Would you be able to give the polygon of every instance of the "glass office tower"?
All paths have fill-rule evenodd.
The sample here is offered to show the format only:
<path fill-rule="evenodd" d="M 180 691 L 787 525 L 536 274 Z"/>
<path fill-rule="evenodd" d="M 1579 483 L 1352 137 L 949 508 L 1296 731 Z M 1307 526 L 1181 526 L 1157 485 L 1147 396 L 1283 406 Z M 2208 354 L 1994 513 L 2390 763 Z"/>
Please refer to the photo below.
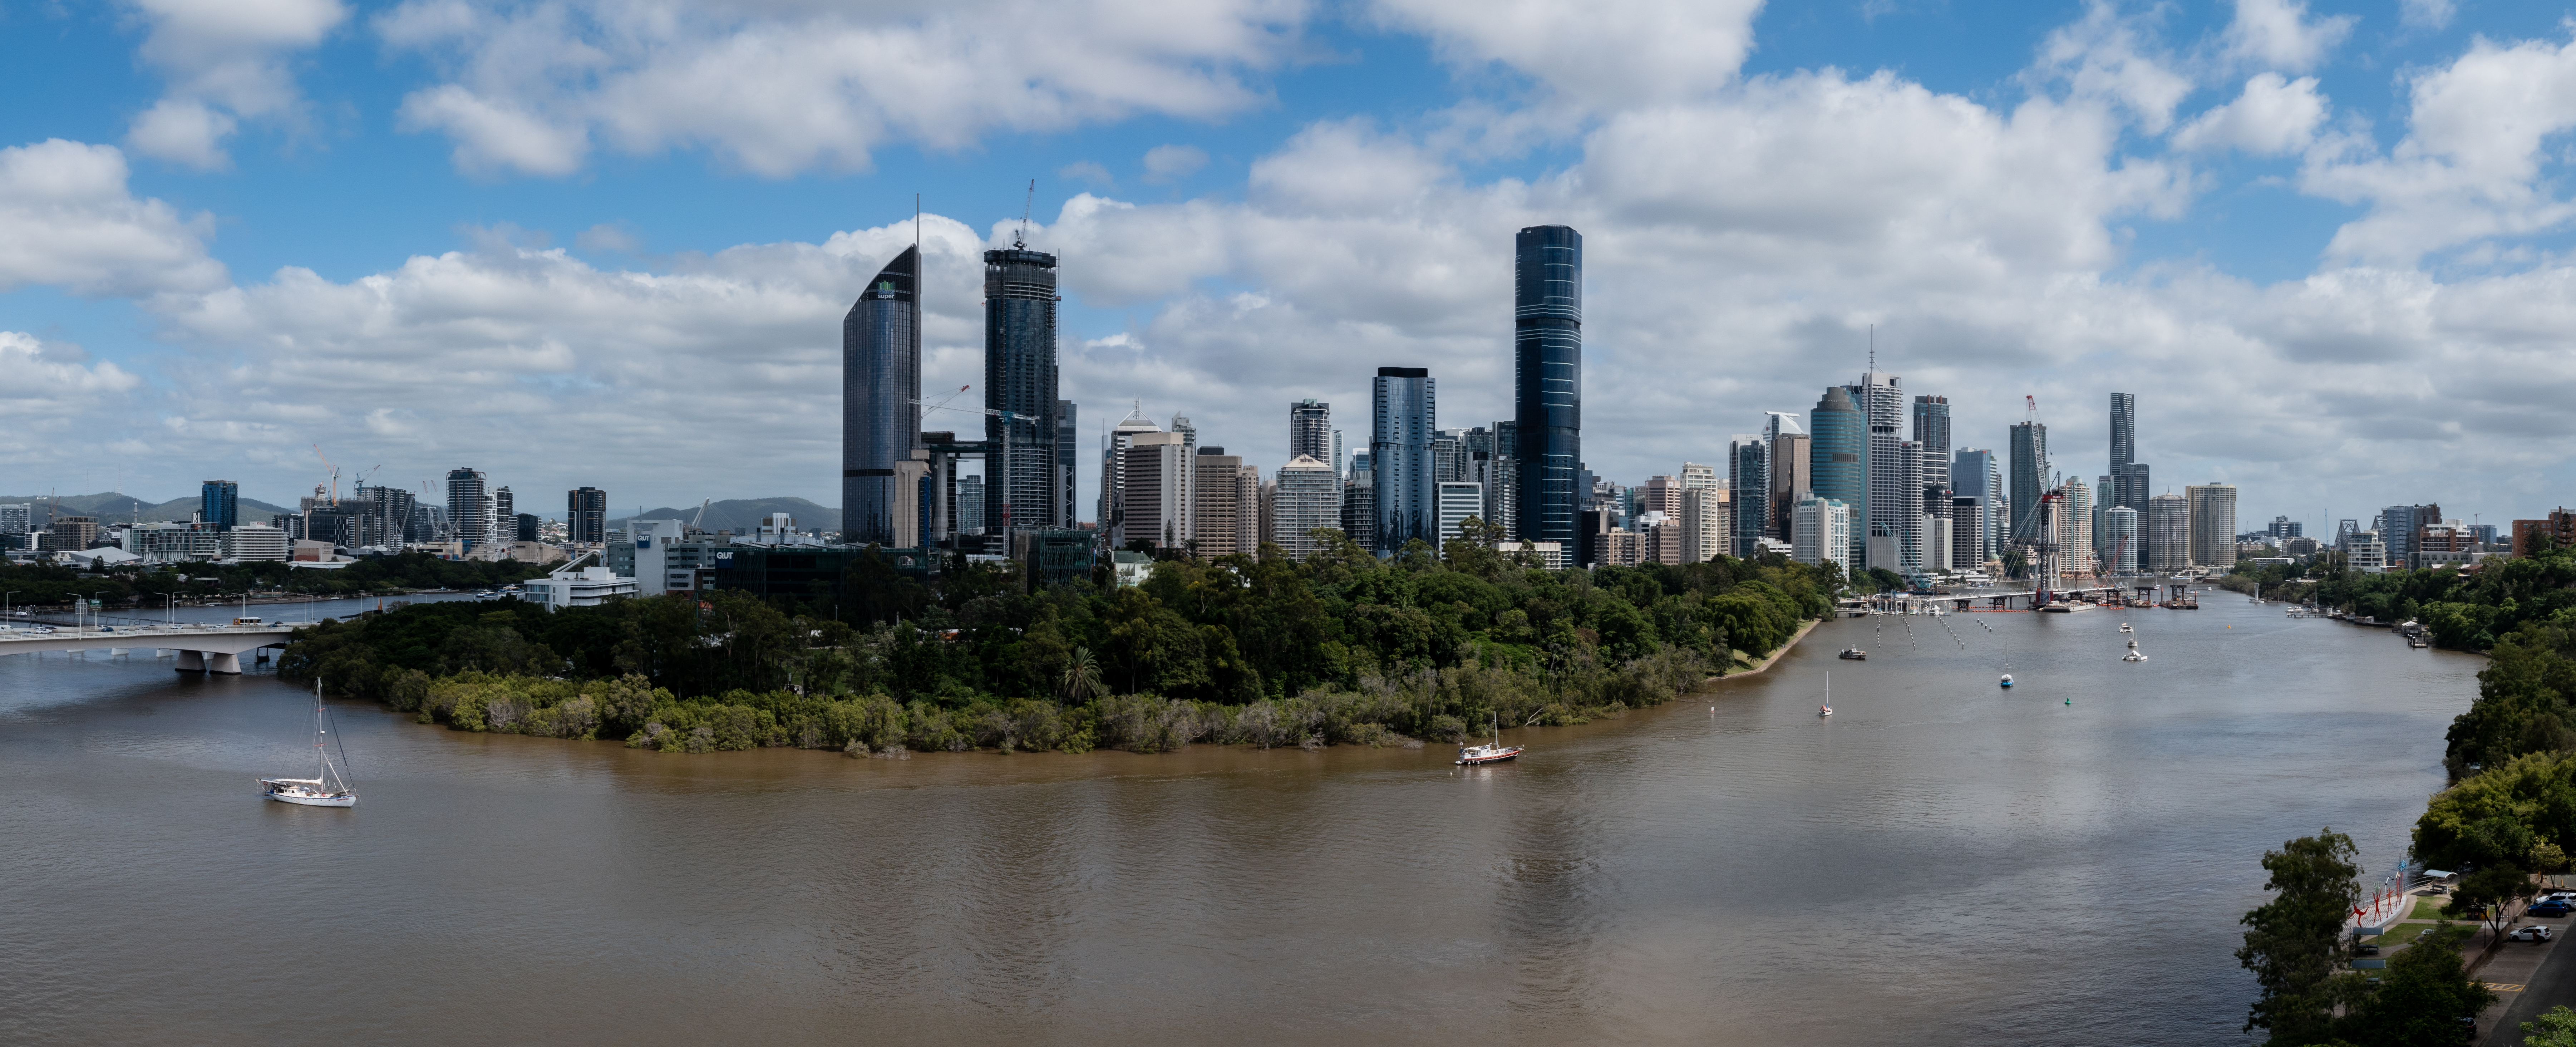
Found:
<path fill-rule="evenodd" d="M 919 439 L 920 397 L 919 248 L 910 247 L 880 271 L 844 316 L 844 428 L 842 505 L 845 542 L 897 545 L 899 494 L 897 490 L 897 463 L 909 462 Z"/>
<path fill-rule="evenodd" d="M 1426 368 L 1380 367 L 1374 383 L 1371 453 L 1376 549 L 1400 552 L 1408 541 L 1418 538 L 1437 546 L 1437 520 L 1431 443 L 1436 427 L 1436 384 Z"/>
<path fill-rule="evenodd" d="M 1515 242 L 1515 457 L 1519 474 L 1519 505 L 1516 515 L 1520 538 L 1533 541 L 1555 541 L 1570 549 L 1576 545 L 1576 513 L 1586 492 L 1579 490 L 1580 448 L 1582 245 L 1580 233 L 1566 226 L 1537 226 L 1520 229 Z"/>
<path fill-rule="evenodd" d="M 1070 504 L 1057 505 L 1062 486 L 1056 465 L 1058 423 L 1057 256 L 1016 244 L 1012 249 L 985 251 L 986 367 L 985 408 L 1000 413 L 986 417 L 986 439 L 1001 445 L 1006 462 L 987 466 L 987 532 L 1059 527 L 1070 514 Z"/>
<path fill-rule="evenodd" d="M 1866 518 L 1869 493 L 1868 455 L 1871 435 L 1868 419 L 1843 387 L 1828 388 L 1810 415 L 1810 474 L 1813 493 L 1820 498 L 1836 501 L 1848 509 L 1853 523 L 1848 548 L 1838 551 L 1846 570 L 1857 570 L 1862 563 L 1866 529 L 1856 524 Z"/>
<path fill-rule="evenodd" d="M 201 489 L 201 519 L 217 531 L 229 531 L 238 525 L 238 483 L 227 480 L 205 480 Z"/>

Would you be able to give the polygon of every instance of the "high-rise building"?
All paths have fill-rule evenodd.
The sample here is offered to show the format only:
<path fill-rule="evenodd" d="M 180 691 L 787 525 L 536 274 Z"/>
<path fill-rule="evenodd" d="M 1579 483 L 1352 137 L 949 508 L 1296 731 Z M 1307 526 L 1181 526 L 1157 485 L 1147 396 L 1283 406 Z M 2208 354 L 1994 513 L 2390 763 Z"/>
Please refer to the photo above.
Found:
<path fill-rule="evenodd" d="M 1812 492 L 1801 497 L 1793 508 L 1792 558 L 1800 562 L 1815 565 L 1830 560 L 1848 564 L 1853 561 L 1845 560 L 1854 544 L 1849 507 L 1837 500 L 1822 497 Z"/>
<path fill-rule="evenodd" d="M 1951 409 L 1946 396 L 1920 395 L 1913 400 L 1913 438 L 1921 447 L 1921 483 L 1927 486 L 1936 485 L 1951 488 L 1950 466 L 1952 460 Z M 1938 516 L 1948 516 L 1946 508 Z"/>
<path fill-rule="evenodd" d="M 985 404 L 987 441 L 1008 444 L 1001 469 L 987 463 L 988 531 L 1057 528 L 1069 522 L 1071 504 L 1056 505 L 1062 483 L 1055 460 L 1058 437 L 1058 299 L 1057 256 L 1015 243 L 1011 249 L 985 251 Z"/>
<path fill-rule="evenodd" d="M 2386 549 L 2387 562 L 2391 569 L 2408 569 L 2415 565 L 2415 538 L 2422 527 L 2441 523 L 2443 518 L 2439 504 L 2425 505 L 2402 505 L 2385 507 L 2376 518 L 2376 529 Z"/>
<path fill-rule="evenodd" d="M 2216 568 L 2232 567 L 2236 562 L 2236 487 L 2214 482 L 2209 484 L 2185 486 L 2185 495 L 2189 502 L 2190 521 L 2189 554 L 2195 565 Z"/>
<path fill-rule="evenodd" d="M 2040 499 L 2050 486 L 2048 480 L 2047 437 L 2045 425 L 2034 421 L 2012 425 L 2009 430 L 2009 470 L 2007 478 L 2012 517 L 2006 536 L 2009 544 L 2029 544 L 2041 541 Z"/>
<path fill-rule="evenodd" d="M 459 468 L 447 473 L 448 503 L 446 507 L 455 539 L 465 551 L 471 551 L 491 540 L 492 506 L 484 474 L 473 469 Z"/>
<path fill-rule="evenodd" d="M 1257 554 L 1258 525 L 1244 526 L 1244 517 L 1259 517 L 1257 477 L 1248 490 L 1239 482 L 1243 469 L 1243 457 L 1226 454 L 1222 446 L 1199 447 L 1193 459 L 1194 477 L 1191 495 L 1192 515 L 1191 531 L 1198 555 L 1209 558 L 1234 553 Z M 1241 542 L 1245 535 L 1252 535 L 1256 544 L 1246 548 Z"/>
<path fill-rule="evenodd" d="M 983 508 L 983 479 L 981 475 L 960 476 L 956 482 L 957 528 L 960 533 L 980 535 L 984 531 Z"/>
<path fill-rule="evenodd" d="M 1376 547 L 1384 551 L 1400 551 L 1410 541 L 1419 539 L 1436 544 L 1437 513 L 1431 444 L 1436 428 L 1436 382 L 1425 368 L 1380 367 L 1373 388 L 1373 426 L 1370 452 L 1373 475 Z M 1521 427 L 1525 440 L 1530 426 Z"/>
<path fill-rule="evenodd" d="M 1342 514 L 1338 496 L 1342 488 L 1329 463 L 1310 455 L 1293 456 L 1277 473 L 1270 498 L 1272 510 L 1271 540 L 1293 559 L 1302 561 L 1312 556 L 1318 547 L 1312 532 L 1336 527 Z"/>
<path fill-rule="evenodd" d="M 1347 476 L 1342 485 L 1341 528 L 1349 539 L 1363 549 L 1376 549 L 1375 528 L 1374 472 L 1370 452 L 1363 450 L 1353 454 Z"/>
<path fill-rule="evenodd" d="M 2102 533 L 2096 537 L 2104 551 L 2103 560 L 2106 570 L 2119 575 L 2130 575 L 2138 572 L 2140 564 L 2140 513 L 2126 506 L 2114 505 L 2101 508 L 2098 513 Z"/>
<path fill-rule="evenodd" d="M 2093 496 L 2091 488 L 2079 479 L 2069 479 L 2060 486 L 2058 532 L 2055 539 L 2059 546 L 2060 570 L 2063 575 L 2089 575 L 2095 573 L 2096 554 L 2092 532 L 2093 522 Z"/>
<path fill-rule="evenodd" d="M 1079 453 L 1078 446 L 1077 404 L 1069 400 L 1058 400 L 1056 416 L 1056 446 L 1054 463 L 1059 489 L 1058 497 L 1058 528 L 1072 529 L 1078 521 L 1076 512 Z"/>
<path fill-rule="evenodd" d="M 1735 523 L 1742 518 L 1729 503 L 1730 490 L 1713 486 L 1695 487 L 1685 486 L 1681 492 L 1682 563 L 1703 563 L 1729 553 L 1735 546 L 1732 535 Z"/>
<path fill-rule="evenodd" d="M 1976 570 L 1983 565 L 1985 536 L 1982 532 L 1985 525 L 1985 517 L 1976 498 L 1954 495 L 1952 499 L 1953 507 L 1951 518 L 1951 567 L 1955 570 Z"/>
<path fill-rule="evenodd" d="M 584 487 L 567 491 L 567 539 L 574 544 L 600 544 L 605 543 L 607 502 L 605 491 L 594 487 Z"/>
<path fill-rule="evenodd" d="M 1139 434 L 1161 432 L 1160 428 L 1142 413 L 1138 405 L 1103 438 L 1101 494 L 1099 521 L 1102 532 L 1109 535 L 1114 547 L 1124 548 L 1126 539 L 1120 528 L 1125 505 L 1126 451 Z M 988 486 L 986 504 L 986 528 L 989 534 L 995 530 L 992 509 L 992 492 Z"/>
<path fill-rule="evenodd" d="M 360 514 L 371 517 L 372 521 L 359 527 L 362 533 L 374 539 L 366 544 L 396 546 L 413 539 L 416 497 L 410 492 L 399 488 L 361 485 L 355 488 L 346 505 Z"/>
<path fill-rule="evenodd" d="M 239 525 L 238 508 L 238 483 L 228 480 L 207 480 L 202 483 L 200 519 L 218 532 L 229 530 Z"/>
<path fill-rule="evenodd" d="M 1176 413 L 1167 431 L 1180 435 L 1185 463 L 1195 458 L 1198 448 L 1196 428 L 1188 417 Z M 1195 506 L 1197 474 L 1195 468 L 1185 466 L 1182 477 L 1182 506 Z M 1186 507 L 1182 519 L 1182 531 L 1177 545 L 1185 546 L 1195 538 L 1194 517 Z"/>
<path fill-rule="evenodd" d="M 1575 515 L 1583 498 L 1576 475 L 1582 470 L 1580 448 L 1582 344 L 1582 239 L 1570 226 L 1523 227 L 1516 236 L 1514 323 L 1516 448 L 1512 454 L 1519 467 L 1519 537 L 1532 541 L 1556 541 L 1570 548 L 1577 543 Z M 1381 484 L 1381 519 L 1386 488 Z"/>
<path fill-rule="evenodd" d="M 0 504 L 0 535 L 13 536 L 23 536 L 33 531 L 34 509 L 33 503 Z M 0 548 L 16 548 L 19 547 L 6 540 L 0 540 Z"/>
<path fill-rule="evenodd" d="M 2190 503 L 2184 496 L 2169 493 L 2151 496 L 2146 521 L 2147 569 L 2158 572 L 2178 571 L 2191 566 L 2191 542 L 2193 530 Z"/>
<path fill-rule="evenodd" d="M 2132 393 L 2112 393 L 2110 408 L 2110 473 L 2113 489 L 2112 496 L 2104 503 L 2127 506 L 2144 514 L 2147 509 L 2150 471 L 2148 465 L 2135 461 L 2135 399 Z"/>
<path fill-rule="evenodd" d="M 1823 557 L 1841 562 L 1848 570 L 1858 570 L 1864 563 L 1866 505 L 1869 494 L 1868 456 L 1870 435 L 1868 420 L 1845 388 L 1829 388 L 1810 414 L 1812 492 L 1822 499 L 1840 504 L 1849 516 L 1840 532 L 1849 539 L 1849 547 Z"/>
<path fill-rule="evenodd" d="M 2303 536 L 2303 521 L 2292 520 L 2284 515 L 2275 517 L 2267 529 L 2267 533 L 2273 538 L 2277 540 Z"/>
<path fill-rule="evenodd" d="M 1785 542 L 1791 541 L 1790 513 L 1798 497 L 1812 489 L 1810 436 L 1796 416 L 1782 412 L 1767 412 L 1765 467 L 1769 482 L 1765 508 L 1767 515 L 1761 534 Z"/>
<path fill-rule="evenodd" d="M 1482 518 L 1484 495 L 1481 484 L 1465 481 L 1441 481 L 1435 484 L 1438 522 L 1438 539 L 1433 543 L 1437 547 L 1445 549 L 1449 540 L 1461 537 L 1464 523 L 1468 518 Z"/>
<path fill-rule="evenodd" d="M 1926 570 L 1927 564 L 1925 535 L 1927 517 L 1924 493 L 1922 445 L 1912 440 L 1901 440 L 1896 443 L 1898 463 L 1894 473 L 1901 485 L 1896 489 L 1897 511 L 1891 525 L 1897 544 L 1898 562 L 1893 569 L 1910 576 Z"/>
<path fill-rule="evenodd" d="M 1771 442 L 1754 436 L 1739 434 L 1730 439 L 1728 455 L 1729 483 L 1735 517 L 1732 522 L 1729 554 L 1741 559 L 1755 556 L 1755 543 L 1768 532 L 1771 515 L 1768 499 L 1774 492 L 1769 465 Z"/>
<path fill-rule="evenodd" d="M 496 543 L 505 543 L 518 540 L 514 496 L 509 487 L 503 486 L 493 491 L 490 501 L 492 515 L 489 532 Z M 353 535 L 342 544 L 356 545 L 360 542 Z"/>
<path fill-rule="evenodd" d="M 919 495 L 904 488 L 918 482 L 914 452 L 920 448 L 920 251 L 910 246 L 878 272 L 844 316 L 844 407 L 842 503 L 844 538 L 849 543 L 898 547 L 898 531 L 911 530 L 904 507 L 918 508 Z"/>
<path fill-rule="evenodd" d="M 1289 457 L 1306 456 L 1337 464 L 1338 455 L 1333 445 L 1334 431 L 1331 426 L 1330 405 L 1312 398 L 1307 398 L 1289 405 Z"/>
<path fill-rule="evenodd" d="M 1959 505 L 1958 498 L 1968 498 L 1978 519 L 1976 524 L 1977 543 L 1972 560 L 1960 562 L 1962 567 L 1981 565 L 1998 554 L 1997 533 L 2003 520 L 1996 515 L 1995 507 L 2000 498 L 2000 469 L 1992 450 L 1977 448 L 1961 448 L 1954 451 L 1952 467 L 1954 519 Z"/>
<path fill-rule="evenodd" d="M 1509 536 L 1517 537 L 1520 533 L 1518 521 L 1519 497 L 1519 470 L 1514 454 L 1516 446 L 1516 427 L 1510 421 L 1498 421 L 1491 430 L 1470 430 L 1472 467 L 1470 479 L 1483 484 L 1485 493 L 1484 521 L 1500 528 Z"/>
<path fill-rule="evenodd" d="M 1919 487 L 1919 457 L 1910 471 L 1900 448 L 1906 403 L 1899 376 L 1876 371 L 1874 367 L 1846 390 L 1864 416 L 1868 431 L 1865 457 L 1867 504 L 1856 507 L 1855 528 L 1870 537 L 1884 537 L 1891 552 L 1901 557 L 1908 545 L 1904 535 L 1917 530 Z M 1864 567 L 1904 571 L 1914 569 L 1899 562 L 1877 562 L 1863 559 Z"/>
<path fill-rule="evenodd" d="M 1190 457 L 1182 434 L 1173 432 L 1146 432 L 1133 435 L 1124 453 L 1125 467 L 1120 542 L 1122 546 L 1142 539 L 1156 548 L 1175 548 L 1187 540 Z"/>

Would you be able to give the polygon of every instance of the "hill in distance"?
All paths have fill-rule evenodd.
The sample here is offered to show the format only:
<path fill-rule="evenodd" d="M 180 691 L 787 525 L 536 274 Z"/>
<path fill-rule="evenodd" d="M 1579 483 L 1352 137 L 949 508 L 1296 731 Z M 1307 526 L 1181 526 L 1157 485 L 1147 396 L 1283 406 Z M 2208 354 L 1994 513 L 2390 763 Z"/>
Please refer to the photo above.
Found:
<path fill-rule="evenodd" d="M 698 526 L 710 530 L 749 531 L 760 524 L 768 514 L 784 512 L 793 517 L 799 529 L 809 530 L 836 531 L 840 529 L 840 512 L 797 497 L 717 500 L 708 505 Z M 665 507 L 626 516 L 610 516 L 609 527 L 622 527 L 624 519 L 637 518 L 649 520 L 676 519 L 685 524 L 698 518 L 698 507 L 674 508 Z"/>
<path fill-rule="evenodd" d="M 0 504 L 32 504 L 39 526 L 44 526 L 49 508 L 58 501 L 62 515 L 84 515 L 97 517 L 102 525 L 140 520 L 144 522 L 186 522 L 200 509 L 201 501 L 197 496 L 158 502 L 135 495 L 114 492 L 54 497 L 39 495 L 0 495 Z M 236 499 L 242 522 L 266 522 L 269 516 L 294 511 L 246 497 Z"/>

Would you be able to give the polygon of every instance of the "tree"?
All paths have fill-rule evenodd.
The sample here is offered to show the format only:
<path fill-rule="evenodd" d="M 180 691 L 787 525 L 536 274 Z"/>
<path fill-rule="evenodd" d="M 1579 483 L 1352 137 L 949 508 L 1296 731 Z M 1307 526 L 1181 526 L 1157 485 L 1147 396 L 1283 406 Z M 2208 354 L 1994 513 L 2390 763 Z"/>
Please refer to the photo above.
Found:
<path fill-rule="evenodd" d="M 2520 901 L 2533 893 L 2534 885 L 2526 873 L 2510 865 L 2499 865 L 2478 870 L 2466 876 L 2454 890 L 2447 911 L 2455 918 L 2482 918 L 2492 933 L 2501 935 L 2514 917 L 2514 911 Z"/>
<path fill-rule="evenodd" d="M 2576 1047 L 2576 1012 L 2562 1004 L 2541 1015 L 2534 1021 L 2522 1023 L 2519 1030 L 2524 1036 L 2523 1047 Z"/>
<path fill-rule="evenodd" d="M 1105 691 L 1105 686 L 1099 678 L 1099 668 L 1088 647 L 1075 647 L 1063 672 L 1062 692 L 1070 702 L 1081 703 Z"/>
<path fill-rule="evenodd" d="M 2494 994 L 2470 978 L 2457 946 L 2467 930 L 2455 927 L 2400 950 L 2389 962 L 2383 984 L 2360 999 L 2338 1029 L 2343 1039 L 2359 1047 L 2425 1047 L 2469 1042 L 2463 1018 L 2473 1018 L 2494 1000 Z"/>
<path fill-rule="evenodd" d="M 2255 974 L 2262 993 L 2250 1008 L 2244 1030 L 2269 1029 L 2271 1045 L 2315 1044 L 2329 1038 L 2338 989 L 2333 980 L 2349 959 L 2342 928 L 2360 893 L 2355 845 L 2349 837 L 2326 828 L 2319 835 L 2289 840 L 2281 850 L 2267 851 L 2262 860 L 2274 899 L 2244 915 L 2245 943 L 2235 954 L 2241 965 Z"/>

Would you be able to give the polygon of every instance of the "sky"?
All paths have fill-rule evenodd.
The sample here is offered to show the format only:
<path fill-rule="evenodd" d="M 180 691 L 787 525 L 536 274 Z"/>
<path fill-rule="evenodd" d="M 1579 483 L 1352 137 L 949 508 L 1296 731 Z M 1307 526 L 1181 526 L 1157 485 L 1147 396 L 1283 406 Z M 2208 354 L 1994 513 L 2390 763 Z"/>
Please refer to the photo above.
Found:
<path fill-rule="evenodd" d="M 1063 257 L 1062 395 L 1076 401 L 1086 449 L 1134 406 L 1270 469 L 1284 462 L 1290 401 L 1326 399 L 1349 445 L 1366 445 L 1368 383 L 1379 365 L 1430 367 L 1444 427 L 1509 417 L 1511 236 L 1523 225 L 1571 224 L 1586 238 L 1585 458 L 1622 483 L 1723 459 L 1726 442 L 1877 363 L 1912 392 L 1950 398 L 1957 446 L 1998 448 L 2035 403 L 2060 473 L 2105 473 L 2109 393 L 2138 396 L 2138 448 L 2158 488 L 2236 483 L 2241 530 L 2285 514 L 2319 532 L 2388 504 L 2439 502 L 2450 516 L 2496 523 L 2571 502 L 2576 122 L 2576 10 L 2560 3 L 2436 0 L 2075 3 L 1441 0 L 968 0 L 936 5 L 806 0 L 159 0 L 82 4 L 0 4 L 0 492 L 120 490 L 164 500 L 222 476 L 249 497 L 288 504 L 327 473 L 413 489 L 470 466 L 555 514 L 554 491 L 598 485 L 617 509 L 769 495 L 837 502 L 839 319 L 870 275 L 920 231 L 927 256 L 925 397 L 981 381 L 980 251 L 1026 239 Z M 935 411 L 925 427 L 973 429 L 973 415 Z M 1089 516 L 1099 470 L 1085 461 L 1080 499 Z"/>

